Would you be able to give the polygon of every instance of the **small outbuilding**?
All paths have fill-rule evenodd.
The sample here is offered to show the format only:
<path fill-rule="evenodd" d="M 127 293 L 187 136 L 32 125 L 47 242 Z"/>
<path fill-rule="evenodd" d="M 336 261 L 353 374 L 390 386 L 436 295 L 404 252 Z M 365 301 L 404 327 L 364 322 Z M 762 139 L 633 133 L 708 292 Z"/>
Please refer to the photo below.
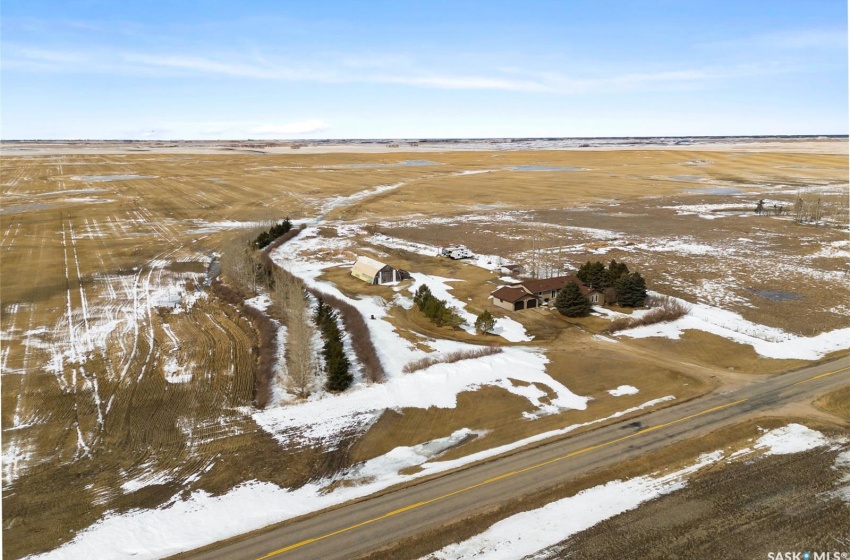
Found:
<path fill-rule="evenodd" d="M 508 275 L 514 277 L 518 277 L 522 272 L 522 265 L 518 264 L 503 264 L 499 270 L 501 274 Z"/>
<path fill-rule="evenodd" d="M 606 305 L 606 300 L 605 293 L 602 291 L 584 286 L 580 286 L 582 292 L 588 299 L 592 305 Z"/>
<path fill-rule="evenodd" d="M 400 269 L 396 269 L 384 263 L 378 261 L 369 257 L 359 256 L 355 262 L 351 270 L 352 275 L 370 284 L 375 285 L 386 284 L 410 278 L 409 272 Z"/>

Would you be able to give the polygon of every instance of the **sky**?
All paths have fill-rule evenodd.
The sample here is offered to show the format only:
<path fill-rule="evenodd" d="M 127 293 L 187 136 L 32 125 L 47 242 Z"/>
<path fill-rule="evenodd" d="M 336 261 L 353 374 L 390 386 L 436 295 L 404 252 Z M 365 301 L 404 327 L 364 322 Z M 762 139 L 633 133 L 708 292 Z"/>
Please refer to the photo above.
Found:
<path fill-rule="evenodd" d="M 3 0 L 0 6 L 0 139 L 210 139 L 548 137 L 830 134 L 848 133 L 848 52 L 846 0 L 608 0 L 505 0 L 233 1 Z"/>

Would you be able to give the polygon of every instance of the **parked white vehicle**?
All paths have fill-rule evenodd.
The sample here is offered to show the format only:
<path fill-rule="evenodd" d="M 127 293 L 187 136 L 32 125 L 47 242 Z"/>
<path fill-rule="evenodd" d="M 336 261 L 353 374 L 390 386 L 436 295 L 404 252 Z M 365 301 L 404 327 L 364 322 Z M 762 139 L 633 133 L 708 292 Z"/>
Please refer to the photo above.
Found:
<path fill-rule="evenodd" d="M 452 247 L 447 247 L 442 249 L 441 252 L 442 255 L 456 260 L 461 259 L 474 257 L 474 253 L 466 247 L 462 246 L 454 246 Z"/>

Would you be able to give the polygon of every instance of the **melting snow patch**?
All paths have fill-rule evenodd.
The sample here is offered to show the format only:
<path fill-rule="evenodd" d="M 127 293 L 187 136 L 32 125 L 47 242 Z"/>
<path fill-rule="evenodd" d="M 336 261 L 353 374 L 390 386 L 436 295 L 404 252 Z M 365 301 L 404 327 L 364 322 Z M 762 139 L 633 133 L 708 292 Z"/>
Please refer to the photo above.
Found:
<path fill-rule="evenodd" d="M 631 395 L 636 394 L 640 391 L 637 388 L 629 385 L 621 385 L 615 389 L 607 391 L 610 395 L 616 397 L 626 395 Z"/>
<path fill-rule="evenodd" d="M 415 408 L 455 408 L 458 393 L 475 390 L 481 386 L 495 385 L 529 398 L 541 414 L 569 409 L 585 410 L 589 399 L 575 394 L 545 373 L 545 365 L 548 361 L 542 353 L 532 350 L 506 347 L 502 353 L 449 364 L 438 364 L 417 372 L 392 378 L 382 384 L 361 384 L 343 394 L 326 396 L 320 399 L 278 408 L 270 408 L 253 414 L 255 421 L 282 443 L 296 442 L 311 443 L 318 441 L 330 442 L 342 432 L 363 429 L 386 409 Z M 535 387 L 535 394 L 527 394 L 507 380 L 508 376 L 526 384 L 539 383 L 551 388 L 550 403 L 540 403 L 543 392 Z"/>
<path fill-rule="evenodd" d="M 684 487 L 688 476 L 724 458 L 722 450 L 702 455 L 694 464 L 664 476 L 642 476 L 623 481 L 617 480 L 585 490 L 573 496 L 553 502 L 541 508 L 511 516 L 493 525 L 485 531 L 465 541 L 449 545 L 426 557 L 435 560 L 509 559 L 522 558 L 558 544 L 576 534 L 618 514 L 634 509 L 646 501 L 668 494 Z M 790 425 L 768 431 L 753 444 L 756 449 L 767 449 L 766 455 L 797 453 L 836 443 L 816 431 L 799 424 Z M 850 472 L 832 494 L 842 499 L 850 501 Z M 850 453 L 843 451 L 837 458 L 835 468 L 846 469 L 850 464 Z M 740 456 L 742 452 L 735 452 L 729 458 Z"/>
<path fill-rule="evenodd" d="M 174 384 L 187 383 L 191 381 L 193 376 L 191 368 L 188 371 L 183 367 L 179 365 L 175 357 L 171 356 L 163 365 L 162 368 L 166 381 Z"/>
<path fill-rule="evenodd" d="M 541 508 L 514 515 L 495 524 L 485 531 L 465 541 L 449 545 L 427 557 L 432 559 L 449 560 L 469 560 L 473 559 L 504 560 L 521 558 L 556 544 L 604 520 L 637 507 L 647 501 L 672 492 L 685 486 L 685 477 L 720 459 L 720 454 L 708 454 L 700 457 L 697 463 L 674 473 L 656 478 L 651 476 L 638 477 L 623 481 L 618 480 L 584 490 L 573 496 L 550 503 Z"/>
<path fill-rule="evenodd" d="M 644 338 L 656 336 L 679 340 L 683 331 L 689 329 L 700 330 L 723 337 L 741 344 L 750 345 L 761 356 L 777 359 L 790 359 L 817 360 L 829 353 L 844 349 L 850 348 L 850 328 L 839 329 L 810 337 L 795 336 L 780 329 L 750 322 L 736 313 L 703 304 L 692 304 L 683 302 L 690 306 L 689 314 L 675 321 L 643 326 L 621 331 L 616 335 L 637 338 Z"/>
<path fill-rule="evenodd" d="M 239 485 L 223 495 L 214 497 L 204 491 L 196 491 L 183 501 L 177 496 L 159 508 L 148 510 L 136 510 L 122 514 L 109 514 L 61 547 L 35 558 L 86 559 L 96 557 L 106 560 L 132 558 L 143 559 L 164 557 L 289 519 L 377 492 L 393 485 L 457 467 L 587 425 L 606 420 L 598 419 L 450 461 L 434 461 L 440 455 L 474 437 L 483 437 L 485 433 L 464 428 L 445 437 L 409 447 L 398 447 L 388 453 L 343 471 L 333 478 L 309 483 L 295 490 L 284 489 L 270 483 L 253 481 Z M 641 478 L 630 487 L 637 493 L 643 484 L 648 488 L 653 484 L 682 484 L 676 480 L 677 475 L 699 469 L 702 462 L 660 479 Z M 674 398 L 670 395 L 615 414 L 607 418 L 613 418 Z M 611 487 L 606 485 L 610 490 L 598 495 L 617 496 L 619 486 Z M 402 470 L 420 465 L 421 470 L 411 474 L 399 474 Z M 647 489 L 644 498 L 632 506 L 655 496 Z"/>
<path fill-rule="evenodd" d="M 448 286 L 448 282 L 459 282 L 460 280 L 446 278 L 418 273 L 410 273 L 413 282 L 409 288 L 410 292 L 415 294 L 421 285 L 427 285 L 433 295 L 439 299 L 446 301 L 449 307 L 453 307 L 464 321 L 461 327 L 470 334 L 476 334 L 474 326 L 477 317 L 466 310 L 466 305 L 449 292 L 452 288 Z M 510 318 L 504 317 L 496 319 L 496 325 L 491 332 L 511 342 L 531 341 L 533 337 L 528 336 L 523 325 Z"/>
<path fill-rule="evenodd" d="M 757 449 L 766 449 L 766 455 L 777 455 L 797 453 L 828 445 L 832 442 L 824 435 L 803 425 L 795 423 L 769 431 L 759 438 L 753 446 Z"/>

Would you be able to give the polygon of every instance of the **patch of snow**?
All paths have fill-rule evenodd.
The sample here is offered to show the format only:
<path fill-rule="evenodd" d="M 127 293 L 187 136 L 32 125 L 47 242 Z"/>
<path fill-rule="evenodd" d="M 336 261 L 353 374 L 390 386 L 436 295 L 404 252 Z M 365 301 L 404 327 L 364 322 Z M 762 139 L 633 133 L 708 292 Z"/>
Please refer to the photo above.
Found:
<path fill-rule="evenodd" d="M 436 246 L 423 243 L 407 241 L 382 234 L 376 234 L 367 238 L 366 241 L 373 244 L 391 248 L 403 250 L 421 255 L 439 257 L 442 249 Z M 492 271 L 498 270 L 508 261 L 497 255 L 487 255 L 475 254 L 473 257 L 459 261 Z M 512 277 L 511 282 L 517 282 Z"/>
<path fill-rule="evenodd" d="M 410 273 L 413 281 L 409 288 L 410 292 L 415 294 L 421 285 L 427 285 L 433 295 L 439 299 L 446 301 L 447 305 L 454 308 L 464 322 L 460 327 L 470 334 L 476 334 L 474 325 L 477 317 L 466 310 L 466 304 L 455 297 L 450 291 L 449 282 L 458 282 L 459 280 L 418 273 Z M 520 323 L 508 317 L 496 318 L 496 324 L 491 333 L 502 337 L 511 342 L 519 342 L 532 340 Z"/>
<path fill-rule="evenodd" d="M 507 377 L 526 383 L 539 383 L 550 388 L 554 395 L 549 404 L 539 403 L 539 396 L 533 401 L 541 413 L 571 409 L 585 410 L 589 399 L 574 394 L 566 387 L 545 373 L 545 366 L 548 361 L 542 353 L 533 349 L 505 348 L 502 353 L 452 364 L 438 364 L 410 374 L 392 377 L 382 384 L 359 384 L 345 393 L 325 396 L 321 399 L 255 412 L 252 416 L 258 424 L 282 443 L 298 442 L 311 443 L 333 440 L 342 432 L 361 429 L 371 423 L 386 409 L 417 408 L 455 408 L 459 393 L 493 385 L 514 391 Z"/>
<path fill-rule="evenodd" d="M 366 198 L 389 191 L 394 190 L 406 184 L 406 181 L 393 184 L 385 185 L 380 185 L 371 189 L 360 191 L 348 196 L 338 196 L 330 198 L 322 205 L 321 210 L 323 216 L 335 208 L 347 206 L 354 202 L 360 201 Z"/>
<path fill-rule="evenodd" d="M 167 382 L 175 384 L 186 383 L 191 382 L 193 375 L 191 368 L 185 368 L 178 363 L 176 357 L 170 356 L 165 362 L 162 367 L 165 378 Z"/>
<path fill-rule="evenodd" d="M 493 172 L 495 170 L 465 170 L 452 174 L 458 176 L 468 175 L 481 174 Z"/>
<path fill-rule="evenodd" d="M 270 297 L 266 294 L 261 294 L 254 297 L 245 300 L 245 304 L 258 310 L 264 312 L 269 308 L 272 303 Z"/>
<path fill-rule="evenodd" d="M 491 332 L 501 337 L 510 342 L 516 342 L 531 341 L 534 337 L 529 335 L 522 324 L 509 317 L 496 318 L 496 324 L 494 328 Z"/>
<path fill-rule="evenodd" d="M 493 525 L 485 531 L 465 541 L 449 545 L 426 558 L 440 560 L 469 560 L 474 559 L 505 560 L 522 558 L 554 545 L 576 534 L 618 514 L 631 510 L 648 501 L 683 488 L 689 475 L 719 460 L 719 454 L 705 454 L 696 463 L 688 467 L 664 476 L 642 476 L 623 481 L 617 480 L 584 490 L 573 496 L 556 501 L 537 509 L 516 514 Z"/>
<path fill-rule="evenodd" d="M 133 510 L 122 514 L 108 513 L 100 520 L 57 549 L 31 557 L 40 559 L 85 560 L 96 557 L 105 560 L 133 558 L 140 559 L 160 558 L 188 550 L 371 494 L 394 485 L 481 459 L 481 452 L 453 461 L 433 461 L 443 453 L 472 437 L 483 437 L 486 433 L 463 428 L 445 437 L 409 447 L 398 447 L 384 455 L 354 466 L 329 479 L 309 483 L 297 489 L 288 490 L 267 482 L 248 481 L 217 497 L 202 490 L 194 492 L 186 499 L 176 496 L 162 506 L 147 510 Z M 691 473 L 702 466 L 702 462 L 656 481 L 679 483 L 676 477 L 679 473 Z M 399 474 L 403 470 L 416 466 L 424 467 L 419 471 L 411 474 Z M 650 405 L 651 401 L 631 411 Z"/>
<path fill-rule="evenodd" d="M 649 408 L 661 403 L 676 399 L 671 395 L 648 401 L 640 405 L 616 412 L 606 417 L 593 420 L 584 423 L 570 425 L 563 428 L 548 431 L 507 444 L 465 456 L 456 460 L 426 463 L 422 467 L 423 471 L 430 473 L 440 472 L 499 455 L 528 445 L 543 440 L 567 434 L 578 429 L 624 416 L 633 412 Z"/>
<path fill-rule="evenodd" d="M 765 449 L 765 455 L 780 455 L 797 453 L 828 445 L 831 443 L 829 439 L 819 432 L 800 424 L 793 423 L 786 426 L 770 430 L 759 438 L 753 446 L 757 449 Z"/>
<path fill-rule="evenodd" d="M 850 503 L 850 450 L 846 450 L 838 454 L 834 467 L 836 469 L 844 472 L 844 474 L 839 484 L 839 487 L 832 493 L 837 497 L 846 503 Z"/>
<path fill-rule="evenodd" d="M 540 508 L 511 516 L 493 525 L 485 531 L 465 541 L 449 545 L 425 558 L 431 560 L 510 559 L 523 558 L 558 544 L 576 534 L 618 514 L 634 509 L 647 501 L 681 489 L 687 484 L 687 477 L 724 458 L 724 451 L 717 451 L 701 455 L 694 464 L 664 476 L 652 475 L 614 481 L 582 491 L 573 496 L 550 503 Z M 796 423 L 768 431 L 753 445 L 757 449 L 766 449 L 766 455 L 797 453 L 837 443 L 818 432 Z M 848 472 L 838 489 L 830 493 L 844 500 L 850 500 L 850 476 Z M 837 456 L 835 468 L 846 469 L 850 466 L 850 452 L 844 451 Z M 737 458 L 753 450 L 745 449 L 729 455 L 727 459 Z"/>
<path fill-rule="evenodd" d="M 626 395 L 631 395 L 636 394 L 640 391 L 636 387 L 628 385 L 620 385 L 615 389 L 607 391 L 610 395 L 616 397 Z"/>
<path fill-rule="evenodd" d="M 838 329 L 810 337 L 796 336 L 777 328 L 753 323 L 745 319 L 739 314 L 700 303 L 692 304 L 679 300 L 691 307 L 688 314 L 675 321 L 637 327 L 618 332 L 616 336 L 627 336 L 632 338 L 663 337 L 674 339 L 680 339 L 682 331 L 690 329 L 699 330 L 720 336 L 741 344 L 749 345 L 761 356 L 777 359 L 817 360 L 832 352 L 850 348 L 850 328 Z"/>
<path fill-rule="evenodd" d="M 156 472 L 149 468 L 142 473 L 132 478 L 128 478 L 125 482 L 121 484 L 121 488 L 125 494 L 132 493 L 145 487 L 160 484 L 166 484 L 174 479 L 169 474 L 161 472 Z"/>
<path fill-rule="evenodd" d="M 677 215 L 695 215 L 704 219 L 714 219 L 724 217 L 739 215 L 751 215 L 756 216 L 754 210 L 755 206 L 748 207 L 742 202 L 740 203 L 723 203 L 669 206 L 662 206 L 661 208 L 675 210 Z"/>
<path fill-rule="evenodd" d="M 197 235 L 235 229 L 269 228 L 272 222 L 268 221 L 241 221 L 229 220 L 213 222 L 209 222 L 199 219 L 189 220 L 195 227 L 186 232 L 191 235 Z"/>

